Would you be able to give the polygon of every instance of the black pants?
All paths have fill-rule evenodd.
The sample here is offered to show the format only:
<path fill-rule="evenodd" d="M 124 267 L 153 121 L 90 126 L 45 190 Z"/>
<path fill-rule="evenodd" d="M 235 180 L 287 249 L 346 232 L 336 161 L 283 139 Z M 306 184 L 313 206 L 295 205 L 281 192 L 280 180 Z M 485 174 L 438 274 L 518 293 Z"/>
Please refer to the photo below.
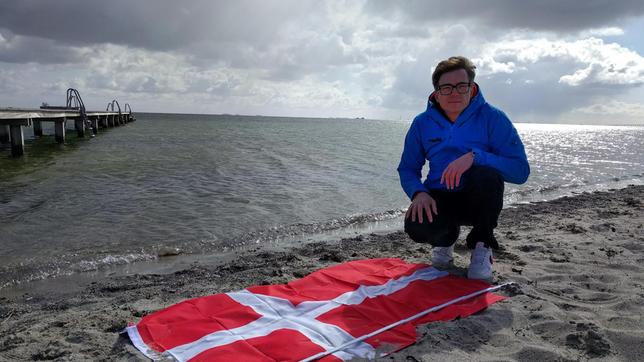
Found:
<path fill-rule="evenodd" d="M 473 249 L 479 240 L 494 249 L 498 249 L 498 244 L 493 234 L 493 230 L 497 225 L 498 218 L 503 205 L 504 182 L 498 171 L 488 167 L 473 166 L 462 175 L 461 183 L 463 187 L 459 191 L 436 190 L 430 190 L 430 196 L 436 201 L 438 215 L 433 215 L 433 222 L 429 223 L 426 213 L 422 224 L 417 221 L 412 223 L 411 216 L 405 220 L 405 231 L 413 241 L 424 243 L 429 243 L 433 246 L 446 247 L 450 246 L 456 242 L 462 225 L 468 225 L 473 227 L 466 239 L 468 248 Z"/>

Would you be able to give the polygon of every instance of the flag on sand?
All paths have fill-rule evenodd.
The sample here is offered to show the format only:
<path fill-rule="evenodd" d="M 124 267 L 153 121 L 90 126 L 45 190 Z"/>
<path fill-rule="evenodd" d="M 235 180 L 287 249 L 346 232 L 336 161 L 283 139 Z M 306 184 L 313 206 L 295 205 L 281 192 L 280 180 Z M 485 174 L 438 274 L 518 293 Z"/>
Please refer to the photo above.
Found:
<path fill-rule="evenodd" d="M 415 342 L 416 338 L 415 326 L 434 321 L 445 321 L 468 316 L 504 298 L 486 291 L 491 287 L 488 283 L 449 275 L 424 264 L 411 264 L 399 259 L 371 259 L 348 262 L 319 270 L 301 279 L 280 285 L 253 286 L 244 290 L 202 297 L 185 301 L 144 317 L 140 322 L 127 328 L 127 333 L 137 349 L 152 359 L 171 358 L 181 361 L 287 361 L 311 360 L 331 361 L 372 358 L 401 349 Z"/>

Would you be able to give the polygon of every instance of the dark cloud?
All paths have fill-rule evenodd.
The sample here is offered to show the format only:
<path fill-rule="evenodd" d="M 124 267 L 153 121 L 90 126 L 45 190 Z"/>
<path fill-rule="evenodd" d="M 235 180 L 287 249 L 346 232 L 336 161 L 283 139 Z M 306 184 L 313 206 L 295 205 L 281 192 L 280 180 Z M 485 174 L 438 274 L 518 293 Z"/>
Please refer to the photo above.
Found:
<path fill-rule="evenodd" d="M 15 63 L 26 63 L 33 62 L 49 64 L 56 64 L 75 63 L 82 62 L 85 58 L 86 52 L 79 48 L 73 48 L 61 46 L 54 41 L 48 39 L 33 37 L 18 36 L 5 30 L 0 32 L 0 62 Z"/>
<path fill-rule="evenodd" d="M 295 80 L 312 73 L 324 72 L 327 68 L 359 62 L 365 60 L 360 54 L 345 52 L 344 41 L 351 41 L 350 34 L 337 35 L 328 26 L 328 17 L 332 15 L 325 4 L 311 1 L 289 0 L 265 0 L 213 1 L 209 0 L 177 1 L 170 0 L 108 1 L 60 0 L 55 3 L 44 0 L 8 0 L 0 2 L 0 33 L 14 34 L 22 39 L 23 46 L 15 46 L 11 49 L 0 47 L 0 61 L 51 63 L 77 62 L 80 48 L 112 44 L 153 51 L 168 52 L 181 56 L 192 65 L 204 69 L 222 66 L 232 68 L 265 70 L 267 80 Z"/>
<path fill-rule="evenodd" d="M 2 0 L 0 4 L 0 27 L 19 35 L 50 39 L 66 44 L 83 45 L 110 43 L 163 51 L 181 49 L 202 42 L 231 42 L 251 45 L 260 49 L 268 47 L 286 31 L 291 23 L 313 24 L 328 15 L 328 7 L 321 2 L 294 0 L 238 0 L 234 1 L 208 0 L 177 1 L 171 0 L 123 0 L 101 1 L 73 0 Z M 401 22 L 392 33 L 402 37 L 421 37 L 427 34 L 428 28 L 417 28 L 412 24 L 436 21 L 481 23 L 497 29 L 520 28 L 560 31 L 573 31 L 609 25 L 619 25 L 618 20 L 644 14 L 644 0 L 609 1 L 605 0 L 570 1 L 551 0 L 533 1 L 500 0 L 480 1 L 457 0 L 447 1 L 410 0 L 403 2 L 384 0 L 370 0 L 365 3 L 365 13 L 389 19 L 399 15 L 413 23 Z M 351 33 L 341 34 L 347 43 L 351 42 Z"/>
<path fill-rule="evenodd" d="M 644 14 L 644 1 L 638 0 L 611 1 L 607 0 L 570 1 L 552 0 L 527 1 L 505 0 L 474 1 L 468 0 L 435 1 L 417 0 L 411 0 L 403 2 L 396 2 L 385 0 L 370 0 L 365 4 L 365 9 L 368 13 L 386 18 L 394 16 L 400 16 L 418 23 L 438 21 L 447 22 L 458 22 L 466 24 L 470 22 L 481 24 L 497 29 L 524 28 L 544 31 L 567 32 L 612 25 L 618 26 L 620 20 Z"/>
<path fill-rule="evenodd" d="M 0 28 L 5 28 L 16 34 L 51 39 L 64 43 L 80 45 L 108 43 L 131 46 L 154 50 L 174 50 L 199 41 L 230 41 L 244 43 L 263 44 L 278 36 L 281 26 L 290 19 L 300 19 L 309 12 L 309 5 L 299 1 L 253 1 L 249 0 L 223 1 L 197 0 L 193 1 L 149 0 L 132 1 L 124 0 L 102 1 L 67 0 L 50 1 L 44 0 L 3 0 L 0 4 Z"/>

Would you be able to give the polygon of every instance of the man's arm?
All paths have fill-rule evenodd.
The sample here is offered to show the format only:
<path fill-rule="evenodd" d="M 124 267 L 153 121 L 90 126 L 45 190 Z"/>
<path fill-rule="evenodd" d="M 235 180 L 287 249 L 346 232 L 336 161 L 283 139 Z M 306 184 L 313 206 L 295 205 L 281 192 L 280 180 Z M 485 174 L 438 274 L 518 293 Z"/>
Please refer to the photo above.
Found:
<path fill-rule="evenodd" d="M 474 156 L 474 165 L 491 167 L 499 171 L 506 182 L 521 184 L 526 182 L 530 173 L 530 169 L 525 151 L 524 146 L 516 130 L 507 116 L 501 111 L 495 110 L 497 118 L 492 120 L 492 127 L 490 137 L 490 153 L 480 149 L 472 149 Z"/>
<path fill-rule="evenodd" d="M 425 155 L 426 151 L 423 146 L 422 139 L 418 124 L 420 116 L 415 118 L 406 136 L 403 151 L 398 169 L 401 184 L 405 192 L 412 201 L 406 213 L 405 219 L 410 218 L 412 222 L 424 223 L 424 215 L 429 223 L 433 222 L 433 216 L 438 214 L 436 203 L 434 199 L 429 195 L 428 191 L 421 182 L 422 174 L 422 169 L 425 163 Z"/>
<path fill-rule="evenodd" d="M 418 125 L 418 116 L 412 123 L 407 133 L 401 158 L 399 165 L 397 169 L 402 187 L 405 192 L 411 200 L 419 192 L 426 192 L 428 191 L 421 182 L 422 172 L 422 168 L 425 163 L 425 151 L 422 144 L 420 131 Z"/>

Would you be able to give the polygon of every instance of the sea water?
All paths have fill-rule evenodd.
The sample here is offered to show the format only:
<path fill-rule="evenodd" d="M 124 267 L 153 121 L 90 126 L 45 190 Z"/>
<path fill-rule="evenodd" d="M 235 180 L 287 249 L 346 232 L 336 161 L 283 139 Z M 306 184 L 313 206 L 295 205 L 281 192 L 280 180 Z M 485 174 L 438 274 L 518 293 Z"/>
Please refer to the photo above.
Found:
<path fill-rule="evenodd" d="M 0 151 L 0 289 L 64 275 L 85 273 L 158 261 L 159 254 L 214 255 L 234 252 L 250 245 L 295 245 L 326 238 L 337 239 L 363 232 L 399 231 L 408 201 L 401 188 L 396 170 L 409 121 L 261 117 L 256 116 L 137 114 L 138 121 L 122 127 L 101 131 L 96 138 L 77 139 L 71 133 L 65 146 L 56 145 L 52 129 L 45 128 L 45 137 L 36 140 L 28 136 L 25 158 L 11 159 L 6 147 Z M 527 150 L 532 172 L 525 185 L 506 184 L 505 205 L 545 200 L 586 191 L 603 190 L 644 183 L 644 127 L 585 126 L 542 124 L 516 124 Z"/>

